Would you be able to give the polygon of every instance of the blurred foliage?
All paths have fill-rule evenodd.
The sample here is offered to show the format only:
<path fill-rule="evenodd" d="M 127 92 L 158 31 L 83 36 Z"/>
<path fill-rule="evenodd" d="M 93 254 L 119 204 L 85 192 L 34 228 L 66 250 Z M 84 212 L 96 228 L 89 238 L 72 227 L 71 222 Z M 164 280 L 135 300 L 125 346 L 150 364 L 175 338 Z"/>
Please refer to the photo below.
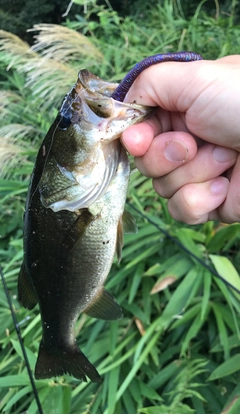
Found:
<path fill-rule="evenodd" d="M 129 189 L 129 200 L 144 216 L 130 210 L 136 217 L 139 229 L 139 234 L 126 236 L 121 265 L 114 263 L 106 286 L 114 295 L 123 308 L 125 317 L 120 321 L 109 323 L 81 315 L 75 329 L 79 345 L 104 378 L 103 384 L 82 383 L 71 377 L 36 382 L 44 414 L 126 414 L 131 413 L 159 414 L 164 413 L 231 414 L 240 412 L 240 343 L 239 322 L 240 306 L 239 295 L 231 290 L 187 252 L 192 253 L 234 285 L 239 287 L 239 223 L 229 226 L 212 222 L 192 227 L 175 222 L 168 213 L 165 202 L 153 191 L 151 182 L 133 168 Z M 37 150 L 55 116 L 62 99 L 76 79 L 78 70 L 85 67 L 106 80 L 120 80 L 132 66 L 146 56 L 164 51 L 192 50 L 212 59 L 225 55 L 239 52 L 240 28 L 234 21 L 238 6 L 236 2 L 192 2 L 187 10 L 185 2 L 175 1 L 123 2 L 122 15 L 103 3 L 88 2 L 85 12 L 77 5 L 75 18 L 68 18 L 65 26 L 42 23 L 31 16 L 33 8 L 28 1 L 22 8 L 28 16 L 27 23 L 37 22 L 33 32 L 36 43 L 31 47 L 12 32 L 0 31 L 0 165 L 1 169 L 0 190 L 0 258 L 21 330 L 31 367 L 34 368 L 41 335 L 39 310 L 27 311 L 17 303 L 17 277 L 22 257 L 22 218 L 27 189 Z M 37 413 L 36 405 L 4 291 L 0 288 L 0 411 L 8 414 Z M 43 13 L 56 3 L 43 1 L 41 9 Z M 9 5 L 9 12 L 21 4 L 16 0 L 3 4 Z M 184 250 L 164 233 L 161 228 L 188 250 Z"/>
<path fill-rule="evenodd" d="M 64 14 L 69 4 L 69 0 L 41 0 L 41 2 L 37 2 L 33 0 L 25 0 L 24 2 L 21 0 L 10 0 L 6 2 L 5 0 L 0 0 L 0 25 L 1 29 L 11 32 L 27 40 L 31 40 L 31 36 L 27 35 L 27 30 L 34 24 L 41 22 L 60 24 L 64 19 L 62 15 Z M 73 16 L 74 10 L 77 11 L 77 6 L 74 5 L 70 12 L 70 16 Z"/>
<path fill-rule="evenodd" d="M 41 22 L 48 23 L 60 24 L 70 20 L 72 21 L 77 13 L 83 17 L 90 9 L 94 21 L 98 22 L 98 10 L 92 8 L 93 3 L 99 6 L 108 7 L 110 11 L 115 11 L 119 17 L 124 18 L 130 16 L 134 16 L 134 20 L 146 21 L 151 23 L 148 13 L 156 8 L 164 8 L 166 3 L 170 3 L 174 13 L 179 16 L 184 16 L 188 19 L 192 17 L 199 6 L 199 0 L 185 1 L 176 0 L 169 2 L 165 0 L 148 0 L 148 2 L 141 0 L 124 0 L 120 2 L 117 0 L 64 0 L 43 0 L 39 3 L 34 0 L 10 0 L 7 2 L 4 0 L 0 0 L 0 26 L 2 30 L 9 31 L 32 43 L 32 36 L 27 32 L 30 27 Z M 221 16 L 232 16 L 236 22 L 240 15 L 240 5 L 238 1 L 226 0 L 219 2 L 218 0 L 212 1 L 203 0 L 201 3 L 201 9 L 210 17 L 215 18 Z"/>

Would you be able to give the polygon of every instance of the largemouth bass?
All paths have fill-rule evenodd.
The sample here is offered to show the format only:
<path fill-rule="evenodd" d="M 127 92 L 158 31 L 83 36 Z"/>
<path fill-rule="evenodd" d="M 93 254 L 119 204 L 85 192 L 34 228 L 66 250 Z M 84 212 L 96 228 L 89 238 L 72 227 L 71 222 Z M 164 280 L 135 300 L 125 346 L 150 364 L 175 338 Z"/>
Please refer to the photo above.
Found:
<path fill-rule="evenodd" d="M 141 121 L 151 113 L 152 109 L 139 105 L 122 103 L 127 92 L 138 75 L 148 67 L 154 64 L 167 61 L 180 61 L 184 62 L 202 59 L 200 55 L 190 52 L 181 52 L 155 55 L 140 62 L 130 71 L 119 85 L 103 81 L 86 70 L 80 71 L 77 82 L 65 99 L 58 115 L 42 144 L 37 157 L 28 193 L 24 221 L 24 259 L 18 279 L 18 294 L 20 302 L 30 310 L 39 302 L 43 333 L 34 375 L 37 379 L 54 377 L 67 373 L 85 381 L 87 376 L 93 381 L 102 381 L 99 373 L 77 346 L 74 334 L 74 327 L 81 311 L 93 317 L 109 320 L 122 318 L 122 310 L 110 293 L 105 290 L 103 285 L 111 267 L 115 251 L 120 261 L 123 242 L 123 232 L 135 232 L 135 225 L 130 215 L 124 212 L 124 207 L 129 176 L 129 165 L 126 153 L 118 138 L 127 127 Z"/>
<path fill-rule="evenodd" d="M 79 379 L 86 380 L 87 376 L 93 381 L 101 381 L 101 376 L 78 347 L 74 335 L 74 327 L 81 311 L 93 317 L 108 320 L 114 320 L 122 317 L 122 310 L 110 293 L 104 289 L 103 284 L 110 270 L 115 252 L 121 257 L 124 231 L 131 232 L 135 231 L 135 225 L 129 214 L 123 213 L 129 177 L 129 165 L 126 152 L 118 139 L 125 128 L 141 120 L 149 113 L 150 109 L 142 106 L 114 101 L 111 96 L 117 85 L 103 81 L 86 70 L 80 71 L 77 82 L 65 99 L 57 117 L 42 143 L 36 161 L 27 198 L 24 222 L 24 259 L 19 276 L 18 284 L 19 300 L 25 308 L 32 309 L 38 302 L 40 309 L 42 324 L 42 338 L 34 375 L 38 379 L 62 375 L 68 373 Z"/>

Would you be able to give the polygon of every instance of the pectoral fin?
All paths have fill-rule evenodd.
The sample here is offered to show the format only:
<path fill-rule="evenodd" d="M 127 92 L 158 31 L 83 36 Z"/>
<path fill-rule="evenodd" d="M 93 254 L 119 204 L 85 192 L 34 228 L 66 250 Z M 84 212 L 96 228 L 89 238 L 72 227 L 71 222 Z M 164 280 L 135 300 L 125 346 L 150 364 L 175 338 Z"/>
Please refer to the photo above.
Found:
<path fill-rule="evenodd" d="M 118 303 L 116 302 L 114 298 L 108 291 L 103 288 L 99 293 L 92 303 L 85 309 L 84 313 L 92 317 L 105 320 L 117 320 L 122 318 L 123 316 L 122 310 Z"/>
<path fill-rule="evenodd" d="M 76 243 L 84 234 L 87 228 L 90 224 L 90 223 L 96 219 L 96 216 L 95 216 L 88 211 L 88 209 L 83 209 L 81 214 L 75 221 L 69 231 L 64 242 L 64 248 L 69 252 L 74 247 Z"/>
<path fill-rule="evenodd" d="M 122 250 L 124 243 L 124 234 L 132 234 L 137 233 L 137 228 L 135 218 L 126 210 L 125 209 L 118 223 L 117 233 L 116 252 L 118 260 L 118 264 L 121 260 Z"/>
<path fill-rule="evenodd" d="M 37 299 L 31 283 L 31 281 L 27 272 L 24 262 L 23 262 L 19 273 L 18 282 L 18 299 L 21 304 L 26 308 L 29 309 L 33 309 L 37 303 Z"/>
<path fill-rule="evenodd" d="M 135 218 L 126 210 L 124 210 L 122 217 L 123 226 L 123 230 L 124 234 L 133 234 L 137 233 L 138 230 L 136 224 Z"/>

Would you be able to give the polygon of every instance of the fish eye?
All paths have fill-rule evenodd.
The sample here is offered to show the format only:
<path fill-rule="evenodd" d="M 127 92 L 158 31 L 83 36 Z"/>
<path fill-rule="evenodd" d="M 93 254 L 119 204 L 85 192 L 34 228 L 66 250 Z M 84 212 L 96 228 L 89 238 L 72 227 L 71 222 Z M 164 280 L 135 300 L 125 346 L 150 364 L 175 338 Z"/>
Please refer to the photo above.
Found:
<path fill-rule="evenodd" d="M 111 107 L 108 111 L 108 108 L 104 107 L 101 107 L 103 106 L 99 104 L 95 105 L 91 105 L 89 102 L 88 104 L 89 108 L 99 117 L 104 118 L 109 118 L 107 117 L 111 116 L 112 111 Z"/>
<path fill-rule="evenodd" d="M 70 118 L 66 116 L 62 116 L 58 125 L 59 128 L 63 130 L 67 130 L 68 128 L 71 124 L 71 120 Z"/>

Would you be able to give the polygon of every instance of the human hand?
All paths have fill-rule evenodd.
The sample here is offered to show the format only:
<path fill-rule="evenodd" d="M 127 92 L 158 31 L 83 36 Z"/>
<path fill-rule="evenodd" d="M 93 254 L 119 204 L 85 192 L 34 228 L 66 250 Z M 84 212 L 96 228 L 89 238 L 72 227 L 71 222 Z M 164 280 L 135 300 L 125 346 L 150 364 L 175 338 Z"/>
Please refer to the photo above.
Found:
<path fill-rule="evenodd" d="M 134 83 L 126 97 L 126 101 L 158 107 L 155 113 L 147 121 L 129 128 L 122 134 L 122 142 L 131 154 L 135 156 L 136 165 L 143 174 L 153 178 L 153 185 L 157 193 L 164 197 L 169 199 L 168 206 L 170 213 L 175 219 L 191 224 L 203 223 L 214 219 L 229 223 L 240 220 L 240 130 L 239 126 L 240 116 L 240 56 L 229 56 L 216 61 L 176 62 L 167 62 L 152 66 L 141 73 Z"/>

